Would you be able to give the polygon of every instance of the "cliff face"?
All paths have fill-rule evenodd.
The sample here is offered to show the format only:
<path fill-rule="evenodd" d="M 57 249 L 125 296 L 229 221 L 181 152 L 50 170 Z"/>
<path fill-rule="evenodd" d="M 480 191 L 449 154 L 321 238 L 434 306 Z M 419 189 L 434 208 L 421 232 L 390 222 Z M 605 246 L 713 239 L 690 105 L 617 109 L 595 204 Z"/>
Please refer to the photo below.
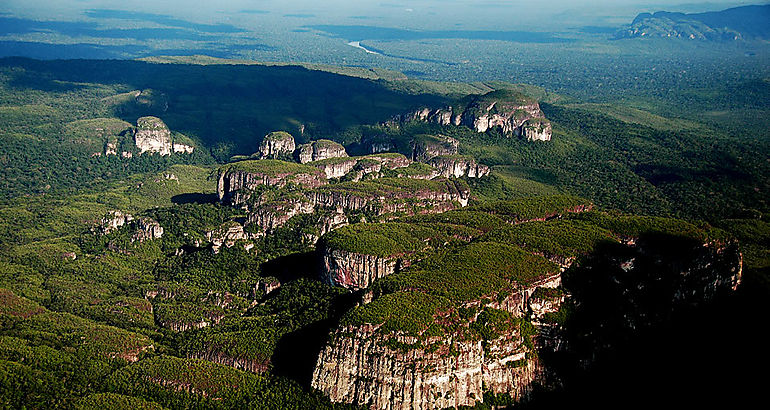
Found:
<path fill-rule="evenodd" d="M 327 183 L 323 174 L 312 169 L 298 168 L 279 161 L 263 164 L 258 161 L 242 161 L 257 165 L 252 170 L 247 167 L 232 167 L 220 169 L 217 187 L 219 201 L 228 200 L 234 204 L 243 203 L 249 198 L 248 192 L 257 190 L 260 186 L 277 187 L 284 187 L 290 182 L 306 188 L 315 188 Z M 282 167 L 276 171 L 275 167 Z"/>
<path fill-rule="evenodd" d="M 734 290 L 740 281 L 742 261 L 736 244 L 715 242 L 701 243 L 692 241 L 673 246 L 664 239 L 652 237 L 599 249 L 576 271 L 570 274 L 568 288 L 577 291 L 575 295 L 565 294 L 560 288 L 561 274 L 543 277 L 504 297 L 491 295 L 462 305 L 462 309 L 496 309 L 507 312 L 520 324 L 501 332 L 479 338 L 468 337 L 467 329 L 487 328 L 491 322 L 483 322 L 480 313 L 470 317 L 455 331 L 418 337 L 389 328 L 383 323 L 343 324 L 334 333 L 320 354 L 313 374 L 312 385 L 337 402 L 366 405 L 373 409 L 433 409 L 474 405 L 482 401 L 484 393 L 507 394 L 515 401 L 525 400 L 536 385 L 547 386 L 563 369 L 553 367 L 538 357 L 550 358 L 554 352 L 569 352 L 580 358 L 575 366 L 590 364 L 595 351 L 610 348 L 616 340 L 657 323 L 674 310 L 711 300 L 717 294 Z M 332 252 L 326 258 L 327 267 L 343 259 L 379 271 L 393 270 L 393 261 L 375 258 L 363 259 Z M 566 300 L 575 298 L 577 309 L 568 329 L 554 322 L 549 315 L 560 311 Z M 336 270 L 341 273 L 336 280 L 352 284 L 357 279 L 351 264 Z M 453 315 L 442 309 L 436 311 L 435 323 L 447 323 Z M 531 322 L 534 327 L 524 325 L 521 319 Z"/>
<path fill-rule="evenodd" d="M 276 159 L 280 157 L 291 156 L 295 150 L 295 141 L 292 135 L 286 132 L 278 131 L 276 132 L 271 132 L 264 137 L 259 148 L 259 157 L 262 158 Z"/>
<path fill-rule="evenodd" d="M 411 143 L 412 151 L 412 160 L 421 162 L 425 162 L 437 156 L 457 155 L 459 145 L 459 141 L 453 138 L 441 135 L 436 136 L 426 135 L 419 135 L 414 138 Z"/>
<path fill-rule="evenodd" d="M 396 257 L 383 257 L 353 253 L 341 250 L 322 249 L 323 266 L 321 273 L 322 280 L 330 284 L 352 289 L 361 289 L 368 288 L 374 280 L 393 274 L 400 268 L 402 261 Z"/>
<path fill-rule="evenodd" d="M 533 353 L 531 336 L 524 327 L 514 326 L 501 333 L 485 338 L 467 337 L 467 327 L 454 333 L 420 339 L 402 334 L 390 334 L 381 331 L 380 325 L 343 326 L 333 334 L 330 342 L 320 354 L 313 376 L 312 385 L 337 402 L 368 405 L 371 409 L 439 409 L 462 406 L 472 406 L 482 401 L 485 392 L 508 393 L 515 401 L 524 398 L 532 391 L 534 383 L 542 378 L 543 368 Z M 526 295 L 533 294 L 537 286 L 524 289 L 512 298 L 527 304 Z M 514 317 L 523 315 L 518 303 L 509 303 Z M 472 327 L 481 320 L 478 314 L 465 325 Z M 485 305 L 482 300 L 468 306 Z"/>
<path fill-rule="evenodd" d="M 504 135 L 509 137 L 525 135 L 524 126 L 531 119 L 546 121 L 537 101 L 514 92 L 499 90 L 480 96 L 470 97 L 443 108 L 424 108 L 395 118 L 387 124 L 394 125 L 414 121 L 422 121 L 444 126 L 466 126 L 480 133 L 486 132 L 492 129 L 497 129 Z M 551 135 L 550 128 L 544 129 L 539 139 L 550 140 Z"/>
<path fill-rule="evenodd" d="M 332 158 L 347 157 L 347 154 L 344 147 L 340 144 L 333 141 L 321 139 L 307 144 L 300 145 L 297 150 L 298 159 L 300 163 L 304 163 Z"/>
<path fill-rule="evenodd" d="M 460 156 L 437 156 L 428 161 L 429 164 L 437 169 L 441 175 L 448 178 L 457 177 L 481 178 L 489 174 L 490 170 L 486 165 L 478 164 L 472 157 Z"/>
<path fill-rule="evenodd" d="M 173 141 L 171 132 L 164 122 L 158 117 L 139 117 L 136 128 L 133 130 L 135 143 L 141 154 L 142 152 L 157 153 L 164 156 L 173 153 L 193 153 L 194 147 L 190 145 L 179 143 Z M 117 146 L 108 146 L 106 152 L 116 153 Z M 122 156 L 127 157 L 129 153 L 127 152 Z"/>

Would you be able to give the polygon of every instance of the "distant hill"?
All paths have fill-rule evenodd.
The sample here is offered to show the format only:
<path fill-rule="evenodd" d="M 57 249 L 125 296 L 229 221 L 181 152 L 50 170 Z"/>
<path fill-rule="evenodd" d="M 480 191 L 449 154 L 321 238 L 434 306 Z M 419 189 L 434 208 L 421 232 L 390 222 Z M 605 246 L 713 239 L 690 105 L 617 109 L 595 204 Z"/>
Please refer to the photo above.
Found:
<path fill-rule="evenodd" d="M 680 38 L 715 41 L 756 40 L 770 39 L 770 5 L 756 5 L 732 8 L 717 12 L 694 13 L 690 14 L 660 11 L 652 14 L 648 13 L 641 13 L 634 20 L 631 25 L 616 32 L 615 38 Z"/>

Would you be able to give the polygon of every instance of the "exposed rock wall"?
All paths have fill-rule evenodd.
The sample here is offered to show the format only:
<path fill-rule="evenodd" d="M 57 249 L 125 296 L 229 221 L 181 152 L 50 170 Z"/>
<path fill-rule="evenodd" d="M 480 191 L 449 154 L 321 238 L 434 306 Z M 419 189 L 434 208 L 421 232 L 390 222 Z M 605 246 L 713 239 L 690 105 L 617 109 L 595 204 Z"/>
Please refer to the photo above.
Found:
<path fill-rule="evenodd" d="M 265 136 L 260 144 L 259 151 L 259 157 L 263 159 L 265 158 L 276 159 L 280 157 L 292 155 L 296 148 L 294 139 L 292 135 L 286 132 L 279 131 L 269 133 Z"/>
<path fill-rule="evenodd" d="M 238 191 L 252 191 L 263 185 L 278 187 L 282 187 L 291 182 L 307 188 L 315 188 L 320 186 L 326 184 L 326 179 L 317 174 L 305 173 L 285 173 L 273 175 L 269 175 L 264 173 L 243 171 L 239 170 L 229 170 L 219 174 L 217 189 L 219 201 L 228 200 L 235 204 L 245 202 L 248 196 L 242 197 L 235 196 Z"/>
<path fill-rule="evenodd" d="M 348 156 L 344 147 L 340 144 L 330 140 L 325 140 L 317 140 L 307 144 L 300 145 L 297 149 L 297 155 L 300 163 L 304 163 L 332 158 L 344 157 Z"/>
<path fill-rule="evenodd" d="M 444 126 L 466 126 L 480 133 L 486 132 L 492 129 L 498 129 L 504 136 L 534 136 L 535 132 L 526 130 L 526 123 L 533 119 L 545 119 L 538 102 L 514 92 L 501 90 L 491 92 L 485 95 L 472 97 L 442 108 L 424 108 L 396 117 L 385 124 L 395 126 L 414 121 L 426 122 Z M 536 139 L 545 140 L 551 140 L 551 128 L 543 128 Z"/>
<path fill-rule="evenodd" d="M 428 163 L 439 171 L 440 175 L 448 178 L 455 177 L 459 177 L 480 178 L 489 174 L 490 170 L 487 166 L 476 162 L 472 157 L 458 156 L 438 156 L 431 159 Z"/>
<path fill-rule="evenodd" d="M 568 296 L 555 289 L 561 284 L 561 274 L 556 274 L 539 280 L 500 300 L 493 298 L 470 303 L 469 307 L 483 305 L 507 311 L 516 317 L 523 317 L 539 326 L 536 335 L 525 334 L 520 327 L 491 340 L 482 341 L 464 338 L 462 331 L 421 339 L 399 333 L 380 331 L 382 324 L 345 325 L 336 331 L 320 354 L 313 374 L 312 385 L 336 402 L 366 405 L 373 409 L 433 409 L 474 405 L 482 401 L 484 392 L 507 393 L 516 401 L 524 400 L 537 384 L 548 384 L 549 371 L 530 350 L 533 346 L 553 352 L 571 349 L 559 325 L 538 322 L 549 313 L 557 312 Z M 581 343 L 592 348 L 606 348 L 617 335 L 649 326 L 678 307 L 688 306 L 710 300 L 719 293 L 733 291 L 741 281 L 741 256 L 735 243 L 692 244 L 680 250 L 673 250 L 665 243 L 653 243 L 648 239 L 628 245 L 640 255 L 629 260 L 627 251 L 601 257 L 599 262 L 589 261 L 587 269 L 600 269 L 589 274 L 591 282 L 582 285 L 590 292 L 608 292 L 603 297 L 593 295 L 601 301 L 620 301 L 622 306 L 608 306 L 607 321 L 600 314 L 597 320 L 588 322 L 590 327 L 578 330 L 579 336 L 596 342 Z M 366 271 L 378 272 L 389 267 L 381 259 L 332 253 L 326 265 L 339 264 L 338 260 L 351 261 L 367 267 Z M 352 263 L 337 271 L 342 273 L 340 280 L 353 284 Z M 624 320 L 614 322 L 620 315 Z"/>
<path fill-rule="evenodd" d="M 170 155 L 173 150 L 173 146 L 171 136 L 171 132 L 163 121 L 156 117 L 142 117 L 137 120 L 137 126 L 134 131 L 134 141 L 141 154 L 147 152 L 154 153 L 158 153 L 161 155 Z"/>
<path fill-rule="evenodd" d="M 322 249 L 323 266 L 321 272 L 322 280 L 330 284 L 353 289 L 363 289 L 369 287 L 374 280 L 393 274 L 401 267 L 401 260 L 397 257 L 381 257 L 354 253 L 342 250 Z"/>

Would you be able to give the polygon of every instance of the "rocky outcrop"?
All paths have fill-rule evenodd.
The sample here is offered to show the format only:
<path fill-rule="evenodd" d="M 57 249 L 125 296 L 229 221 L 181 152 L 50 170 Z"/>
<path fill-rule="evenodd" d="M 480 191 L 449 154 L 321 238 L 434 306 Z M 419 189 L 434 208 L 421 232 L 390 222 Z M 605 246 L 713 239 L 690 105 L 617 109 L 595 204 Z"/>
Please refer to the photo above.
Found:
<path fill-rule="evenodd" d="M 262 373 L 268 370 L 270 364 L 269 360 L 257 360 L 244 357 L 239 357 L 231 355 L 225 350 L 215 349 L 211 348 L 204 351 L 191 353 L 187 357 L 194 359 L 199 359 L 232 367 L 237 369 L 254 373 Z"/>
<path fill-rule="evenodd" d="M 217 253 L 222 246 L 231 247 L 235 245 L 237 241 L 248 240 L 249 236 L 245 233 L 243 225 L 234 221 L 229 221 L 213 230 L 206 233 L 206 239 L 210 242 L 215 253 Z"/>
<path fill-rule="evenodd" d="M 384 257 L 354 253 L 337 249 L 322 249 L 323 266 L 321 272 L 322 280 L 332 285 L 340 286 L 351 289 L 361 289 L 368 288 L 374 280 L 393 274 L 400 269 L 402 262 L 399 257 Z"/>
<path fill-rule="evenodd" d="M 117 230 L 121 227 L 124 226 L 134 220 L 134 217 L 130 214 L 124 213 L 118 210 L 114 210 L 108 212 L 106 216 L 102 218 L 99 224 L 99 228 L 101 232 L 106 235 L 111 233 Z"/>
<path fill-rule="evenodd" d="M 414 121 L 427 122 L 444 126 L 465 126 L 481 133 L 496 129 L 504 135 L 509 137 L 525 135 L 523 127 L 527 121 L 537 118 L 545 118 L 538 102 L 519 93 L 505 90 L 498 90 L 479 96 L 471 96 L 452 105 L 441 108 L 422 108 L 410 113 L 399 116 L 386 123 L 387 125 L 394 126 Z M 544 129 L 539 139 L 550 140 L 550 129 Z"/>
<path fill-rule="evenodd" d="M 314 188 L 326 184 L 325 174 L 316 168 L 275 160 L 253 160 L 251 161 L 240 161 L 220 168 L 218 177 L 217 192 L 220 201 L 228 201 L 234 204 L 240 204 L 246 202 L 250 196 L 249 192 L 258 190 L 260 186 L 275 187 L 279 188 L 291 183 L 307 188 Z"/>
<path fill-rule="evenodd" d="M 173 150 L 173 147 L 170 130 L 162 120 L 156 117 L 142 117 L 137 120 L 137 125 L 134 131 L 134 137 L 135 143 L 140 152 L 158 153 L 161 155 L 170 155 Z"/>
<path fill-rule="evenodd" d="M 561 274 L 546 275 L 510 294 L 489 295 L 456 307 L 473 311 L 493 308 L 507 312 L 514 318 L 506 331 L 474 337 L 468 337 L 468 329 L 493 329 L 477 315 L 466 318 L 465 324 L 452 325 L 450 332 L 424 333 L 419 337 L 382 323 L 343 321 L 320 354 L 313 374 L 312 385 L 336 402 L 364 405 L 374 409 L 436 409 L 475 405 L 484 401 L 484 393 L 507 394 L 515 401 L 525 400 L 537 385 L 548 385 L 548 378 L 554 377 L 554 370 L 539 358 L 556 351 L 567 351 L 578 356 L 577 366 L 587 366 L 597 350 L 607 349 L 620 338 L 634 337 L 632 333 L 659 323 L 675 311 L 711 300 L 718 294 L 735 290 L 741 279 L 741 257 L 736 244 L 714 241 L 703 243 L 653 235 L 634 241 L 629 245 L 615 244 L 606 249 L 598 249 L 570 278 L 569 288 L 577 290 L 577 314 L 581 328 L 572 331 L 590 351 L 571 351 L 572 347 L 563 330 L 547 316 L 559 312 L 567 298 L 573 298 L 560 290 Z M 436 324 L 452 323 L 452 307 L 435 310 L 434 320 Z M 387 268 L 381 261 L 357 258 L 353 261 L 376 269 Z M 520 319 L 531 320 L 537 327 L 527 327 Z M 350 274 L 342 279 L 352 283 Z"/>
<path fill-rule="evenodd" d="M 552 134 L 552 127 L 551 122 L 543 118 L 533 118 L 524 122 L 524 124 L 516 130 L 517 135 L 522 137 L 529 141 L 550 141 Z"/>
<path fill-rule="evenodd" d="M 430 165 L 436 168 L 441 175 L 448 178 L 454 177 L 458 177 L 480 178 L 489 174 L 490 170 L 486 165 L 479 164 L 472 157 L 464 156 L 437 156 L 428 161 Z"/>
<path fill-rule="evenodd" d="M 148 116 L 137 119 L 137 125 L 133 130 L 134 143 L 141 153 L 157 153 L 163 156 L 175 153 L 191 153 L 195 151 L 192 145 L 175 142 L 171 132 L 167 126 L 160 118 Z M 130 157 L 131 152 L 125 152 L 121 154 L 125 158 Z M 110 152 L 117 153 L 117 146 L 110 148 Z M 184 139 L 185 137 L 179 137 Z"/>
<path fill-rule="evenodd" d="M 348 155 L 342 145 L 330 140 L 320 139 L 307 144 L 300 145 L 297 149 L 297 155 L 300 163 L 305 163 L 332 158 L 347 157 Z"/>
<path fill-rule="evenodd" d="M 342 178 L 353 172 L 357 173 L 350 180 L 356 181 L 360 180 L 364 175 L 371 175 L 378 178 L 383 170 L 391 170 L 406 167 L 410 165 L 411 161 L 402 154 L 388 153 L 383 153 L 357 157 L 344 157 L 334 158 L 312 162 L 307 164 L 321 169 L 329 179 L 334 178 Z"/>
<path fill-rule="evenodd" d="M 260 228 L 261 232 L 266 233 L 270 233 L 287 222 L 296 215 L 313 213 L 315 209 L 312 203 L 302 196 L 269 202 L 257 208 L 252 212 L 248 216 L 247 224 L 254 224 Z"/>
<path fill-rule="evenodd" d="M 411 141 L 412 155 L 412 160 L 420 162 L 425 162 L 437 156 L 456 155 L 458 151 L 459 141 L 453 138 L 441 135 L 434 136 L 432 135 L 418 135 Z"/>
<path fill-rule="evenodd" d="M 164 231 L 158 222 L 150 218 L 144 217 L 139 217 L 134 222 L 136 230 L 132 238 L 133 241 L 143 242 L 149 240 L 158 239 L 163 236 Z"/>
<path fill-rule="evenodd" d="M 258 155 L 260 159 L 277 159 L 291 156 L 296 149 L 294 137 L 287 132 L 279 131 L 268 133 L 264 138 L 260 144 Z"/>

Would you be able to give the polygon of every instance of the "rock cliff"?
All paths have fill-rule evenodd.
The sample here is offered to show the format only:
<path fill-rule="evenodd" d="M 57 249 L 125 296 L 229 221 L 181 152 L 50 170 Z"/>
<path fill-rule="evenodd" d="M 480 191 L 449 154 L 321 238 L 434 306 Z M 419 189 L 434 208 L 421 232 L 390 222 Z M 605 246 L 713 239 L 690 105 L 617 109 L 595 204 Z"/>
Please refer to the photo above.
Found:
<path fill-rule="evenodd" d="M 154 153 L 158 153 L 161 155 L 170 155 L 173 150 L 173 146 L 171 136 L 171 132 L 163 121 L 156 117 L 142 117 L 137 120 L 137 125 L 134 131 L 134 141 L 141 154 L 147 152 Z"/>
<path fill-rule="evenodd" d="M 406 269 L 395 269 L 397 259 L 363 254 L 352 256 L 336 250 L 324 253 L 328 282 L 360 286 L 382 276 L 359 306 L 346 314 L 318 358 L 311 385 L 330 397 L 332 401 L 368 406 L 373 409 L 433 409 L 475 405 L 483 401 L 486 394 L 506 394 L 514 401 L 524 401 L 535 387 L 556 385 L 563 369 L 554 365 L 553 354 L 568 354 L 559 364 L 568 363 L 576 357 L 575 366 L 590 364 L 597 351 L 609 349 L 620 339 L 629 338 L 639 331 L 664 322 L 673 312 L 707 302 L 718 295 L 735 290 L 741 279 L 742 260 L 736 244 L 700 231 L 684 222 L 646 219 L 635 220 L 592 215 L 578 218 L 615 229 L 608 237 L 626 237 L 622 242 L 600 241 L 579 266 L 569 269 L 569 280 L 562 284 L 561 268 L 539 256 L 507 244 L 475 242 L 451 252 L 416 262 Z M 524 229 L 537 237 L 548 231 L 531 231 L 531 227 L 546 227 L 558 221 L 529 222 Z M 555 243 L 571 243 L 572 237 L 566 235 L 549 238 Z M 360 273 L 385 272 L 368 278 Z M 380 230 L 394 233 L 398 226 Z"/>
<path fill-rule="evenodd" d="M 260 144 L 259 151 L 259 159 L 277 159 L 291 156 L 294 152 L 296 148 L 294 139 L 292 135 L 286 132 L 278 131 L 269 133 L 265 136 Z"/>
<path fill-rule="evenodd" d="M 544 115 L 537 101 L 516 92 L 504 90 L 498 90 L 479 96 L 470 96 L 451 105 L 441 108 L 422 108 L 410 113 L 399 116 L 386 123 L 387 125 L 394 126 L 414 121 L 422 121 L 444 126 L 465 126 L 481 133 L 496 129 L 506 137 L 521 136 L 525 134 L 524 126 L 527 121 L 534 119 L 544 119 Z M 550 128 L 544 128 L 539 139 L 550 140 L 551 134 Z"/>
<path fill-rule="evenodd" d="M 237 162 L 221 167 L 218 172 L 217 194 L 220 201 L 229 201 L 234 204 L 244 203 L 248 200 L 250 192 L 258 190 L 260 186 L 273 187 L 283 187 L 290 183 L 307 188 L 313 188 L 326 184 L 325 174 L 317 168 L 298 164 L 275 160 L 249 160 Z"/>
<path fill-rule="evenodd" d="M 175 153 L 192 153 L 195 149 L 189 142 L 175 141 L 170 130 L 162 120 L 156 117 L 142 117 L 137 120 L 137 125 L 133 130 L 134 142 L 141 153 L 157 153 L 163 156 Z M 112 147 L 108 147 L 109 151 L 116 153 L 117 146 Z M 122 154 L 123 157 L 129 157 L 130 151 Z"/>
<path fill-rule="evenodd" d="M 414 137 L 410 144 L 412 149 L 412 160 L 421 162 L 425 162 L 437 156 L 456 155 L 458 151 L 459 143 L 456 139 L 441 135 L 427 135 L 423 134 Z"/>
<path fill-rule="evenodd" d="M 480 178 L 488 175 L 490 171 L 489 167 L 482 164 L 478 164 L 474 158 L 466 156 L 450 155 L 448 156 L 437 156 L 428 161 L 430 165 L 436 168 L 441 175 L 448 178 L 454 177 L 458 177 Z"/>
<path fill-rule="evenodd" d="M 332 158 L 347 157 L 348 155 L 342 145 L 330 140 L 320 139 L 307 144 L 300 145 L 297 149 L 297 154 L 299 162 L 304 164 L 304 163 Z"/>

